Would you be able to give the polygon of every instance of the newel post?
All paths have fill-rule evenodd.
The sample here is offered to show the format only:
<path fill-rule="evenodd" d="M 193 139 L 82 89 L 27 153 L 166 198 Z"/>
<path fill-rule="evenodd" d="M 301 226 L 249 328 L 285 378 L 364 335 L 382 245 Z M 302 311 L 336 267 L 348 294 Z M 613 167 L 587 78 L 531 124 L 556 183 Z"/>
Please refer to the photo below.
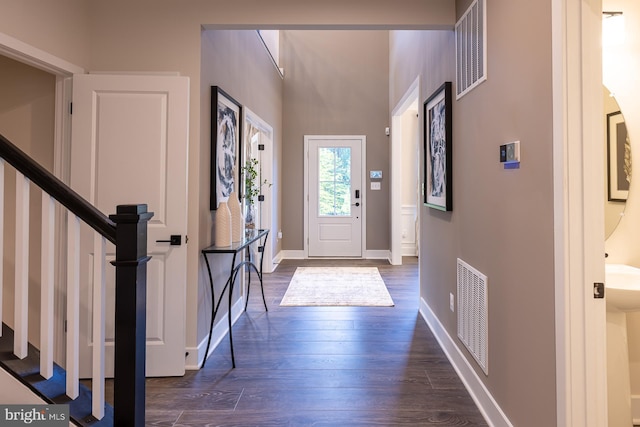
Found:
<path fill-rule="evenodd" d="M 147 263 L 150 258 L 147 254 L 147 224 L 153 213 L 147 211 L 147 204 L 138 205 L 119 205 L 115 215 L 110 215 L 110 219 L 116 224 L 116 257 L 112 264 L 116 267 L 115 326 L 114 406 L 114 426 L 143 427 L 145 423 L 145 371 L 146 349 L 146 309 Z"/>

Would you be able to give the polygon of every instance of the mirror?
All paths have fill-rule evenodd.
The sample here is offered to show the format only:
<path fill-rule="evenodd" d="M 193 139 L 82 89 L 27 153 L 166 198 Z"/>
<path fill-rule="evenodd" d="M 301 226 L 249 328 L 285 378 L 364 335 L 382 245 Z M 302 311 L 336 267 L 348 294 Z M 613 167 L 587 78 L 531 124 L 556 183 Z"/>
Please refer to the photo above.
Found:
<path fill-rule="evenodd" d="M 605 240 L 613 233 L 624 213 L 631 180 L 631 148 L 630 141 L 622 112 L 614 96 L 607 88 L 603 86 L 605 129 L 604 141 L 605 147 Z"/>

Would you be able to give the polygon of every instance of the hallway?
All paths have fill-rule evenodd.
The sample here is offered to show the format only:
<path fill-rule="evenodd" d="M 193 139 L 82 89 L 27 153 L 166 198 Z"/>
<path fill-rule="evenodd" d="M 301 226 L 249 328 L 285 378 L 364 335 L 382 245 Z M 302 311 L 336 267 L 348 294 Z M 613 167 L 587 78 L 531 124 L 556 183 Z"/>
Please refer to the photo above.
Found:
<path fill-rule="evenodd" d="M 232 370 L 227 338 L 213 353 L 201 371 L 188 371 L 183 378 L 156 378 L 147 380 L 146 425 L 205 426 L 399 426 L 486 426 L 484 420 L 418 312 L 418 266 L 416 258 L 404 258 L 404 266 L 391 266 L 382 261 L 356 261 L 357 265 L 377 265 L 395 303 L 395 307 L 280 307 L 279 303 L 297 266 L 302 265 L 353 265 L 354 261 L 337 261 L 285 260 L 274 273 L 265 275 L 265 290 L 269 312 L 265 313 L 257 284 L 253 287 L 248 309 L 234 326 L 234 344 L 237 368 Z"/>

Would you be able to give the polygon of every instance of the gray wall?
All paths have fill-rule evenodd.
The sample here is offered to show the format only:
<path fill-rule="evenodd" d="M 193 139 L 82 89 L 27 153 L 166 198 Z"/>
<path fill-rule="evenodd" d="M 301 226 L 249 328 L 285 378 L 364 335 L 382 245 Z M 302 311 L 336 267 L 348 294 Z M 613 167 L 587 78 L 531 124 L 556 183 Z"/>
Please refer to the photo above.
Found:
<path fill-rule="evenodd" d="M 208 233 L 211 228 L 201 227 L 209 212 L 200 196 L 201 185 L 207 185 L 208 169 L 201 170 L 201 159 L 207 156 L 200 153 L 200 147 L 206 145 L 209 137 L 208 132 L 201 136 L 201 129 L 205 128 L 209 118 L 200 111 L 206 100 L 201 100 L 201 64 L 202 60 L 201 37 L 202 28 L 277 28 L 281 26 L 341 26 L 348 27 L 371 26 L 430 28 L 452 25 L 454 18 L 454 4 L 449 0 L 404 0 L 401 8 L 385 0 L 369 0 L 365 9 L 360 1 L 336 0 L 319 3 L 301 2 L 297 0 L 280 0 L 272 2 L 249 2 L 231 3 L 220 0 L 190 0 L 189 7 L 177 0 L 114 0 L 107 2 L 90 2 L 74 0 L 89 7 L 87 20 L 72 20 L 68 30 L 72 35 L 77 27 L 90 29 L 88 37 L 82 38 L 85 43 L 67 55 L 61 45 L 66 42 L 68 35 L 54 32 L 40 33 L 38 28 L 48 28 L 50 15 L 58 19 L 58 14 L 40 16 L 38 12 L 51 2 L 47 0 L 24 0 L 25 8 L 29 9 L 29 14 L 0 14 L 0 28 L 10 28 L 9 34 L 19 38 L 26 37 L 36 46 L 65 53 L 63 58 L 71 60 L 76 57 L 82 57 L 83 49 L 91 53 L 89 63 L 79 63 L 87 69 L 106 71 L 177 71 L 190 78 L 189 179 L 188 234 L 191 238 L 187 250 L 187 347 L 193 347 L 199 344 L 197 307 L 201 307 L 202 279 L 200 250 L 208 245 L 210 236 L 199 237 Z M 67 16 L 61 13 L 60 22 L 66 22 Z M 13 3 L 17 0 L 0 0 L 5 3 Z M 21 24 L 13 26 L 12 19 Z M 65 5 L 73 0 L 62 0 Z"/>
<path fill-rule="evenodd" d="M 283 173 L 282 199 L 284 208 L 282 213 L 283 233 L 283 250 L 303 250 L 303 141 L 304 135 L 367 135 L 367 169 L 383 170 L 383 176 L 389 177 L 389 164 L 388 153 L 389 139 L 383 131 L 388 124 L 388 84 L 389 78 L 388 31 L 282 31 L 281 59 L 285 74 L 284 98 Z M 388 250 L 390 246 L 389 207 L 389 180 L 385 179 L 381 191 L 367 191 L 367 250 L 383 249 Z"/>
<path fill-rule="evenodd" d="M 554 266 L 552 160 L 551 13 L 549 3 L 533 3 L 523 0 L 494 0 L 488 9 L 488 80 L 453 104 L 453 212 L 446 213 L 422 207 L 421 240 L 421 295 L 468 359 L 510 421 L 517 426 L 556 426 L 554 298 Z M 427 33 L 391 32 L 391 109 L 395 106 L 417 75 L 421 75 L 421 102 L 446 80 L 454 82 L 455 50 L 453 31 Z M 449 310 L 449 293 L 456 294 L 456 258 L 460 258 L 487 275 L 489 304 L 489 375 L 485 376 L 456 337 L 456 315 Z M 498 159 L 498 145 L 515 140 L 521 140 L 522 163 L 519 170 L 504 170 Z"/>
<path fill-rule="evenodd" d="M 210 131 L 211 109 L 211 86 L 219 86 L 243 106 L 248 108 L 273 127 L 274 156 L 279 160 L 282 149 L 282 80 L 256 31 L 220 30 L 202 31 L 201 95 L 201 128 L 200 169 L 202 173 L 199 189 L 200 211 L 200 239 L 203 247 L 213 244 L 215 211 L 209 211 Z M 211 305 L 206 269 L 201 261 L 199 279 L 197 336 L 198 342 L 207 336 L 210 321 Z M 216 295 L 219 295 L 227 279 L 231 261 L 230 256 L 211 257 Z M 280 165 L 278 161 L 273 165 L 275 185 L 279 182 Z M 223 307 L 223 311 L 217 317 L 217 322 L 226 322 Z M 276 239 L 275 230 L 271 235 L 272 240 Z M 273 217 L 279 217 L 277 210 Z"/>
<path fill-rule="evenodd" d="M 490 304 L 490 373 L 484 383 L 515 426 L 552 426 L 556 424 L 553 256 L 551 114 L 551 2 L 530 2 L 522 0 L 492 0 L 489 4 L 489 80 L 454 105 L 454 212 L 443 215 L 424 208 L 421 240 L 423 281 L 421 292 L 451 336 L 455 337 L 455 317 L 448 309 L 448 294 L 455 291 L 455 258 L 459 256 L 488 275 Z M 200 195 L 200 186 L 207 182 L 208 172 L 201 164 L 209 152 L 200 153 L 208 143 L 208 133 L 201 135 L 201 122 L 208 119 L 203 92 L 201 24 L 249 26 L 258 22 L 268 25 L 386 25 L 398 28 L 453 24 L 452 0 L 413 0 L 399 9 L 396 3 L 380 0 L 368 2 L 366 8 L 356 1 L 309 4 L 295 0 L 252 3 L 253 9 L 220 1 L 194 0 L 186 7 L 176 0 L 115 0 L 107 2 L 28 0 L 0 0 L 0 27 L 4 33 L 88 69 L 110 71 L 178 71 L 191 78 L 189 220 L 189 254 L 187 346 L 196 345 L 202 333 L 196 311 L 201 306 L 200 250 L 211 236 L 199 237 L 209 232 L 208 208 Z M 414 37 L 407 33 L 392 35 L 390 75 L 392 84 L 388 108 L 393 108 L 416 76 L 422 75 L 422 101 L 446 79 L 453 80 L 453 39 L 449 32 Z M 516 139 L 522 141 L 523 164 L 520 170 L 505 172 L 497 162 L 497 145 Z M 467 0 L 455 2 L 460 13 Z M 388 114 L 379 126 L 388 126 Z M 296 243 L 283 249 L 299 249 Z"/>

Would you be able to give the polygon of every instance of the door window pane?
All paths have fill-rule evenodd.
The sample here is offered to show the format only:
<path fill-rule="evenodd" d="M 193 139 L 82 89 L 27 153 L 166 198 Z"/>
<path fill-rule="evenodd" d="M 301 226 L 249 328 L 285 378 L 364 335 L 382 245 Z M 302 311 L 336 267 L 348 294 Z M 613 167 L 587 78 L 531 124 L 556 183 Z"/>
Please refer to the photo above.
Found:
<path fill-rule="evenodd" d="M 350 178 L 351 166 L 351 148 L 347 147 L 320 147 L 318 153 L 319 169 L 319 216 L 349 216 L 351 212 L 351 182 Z"/>

